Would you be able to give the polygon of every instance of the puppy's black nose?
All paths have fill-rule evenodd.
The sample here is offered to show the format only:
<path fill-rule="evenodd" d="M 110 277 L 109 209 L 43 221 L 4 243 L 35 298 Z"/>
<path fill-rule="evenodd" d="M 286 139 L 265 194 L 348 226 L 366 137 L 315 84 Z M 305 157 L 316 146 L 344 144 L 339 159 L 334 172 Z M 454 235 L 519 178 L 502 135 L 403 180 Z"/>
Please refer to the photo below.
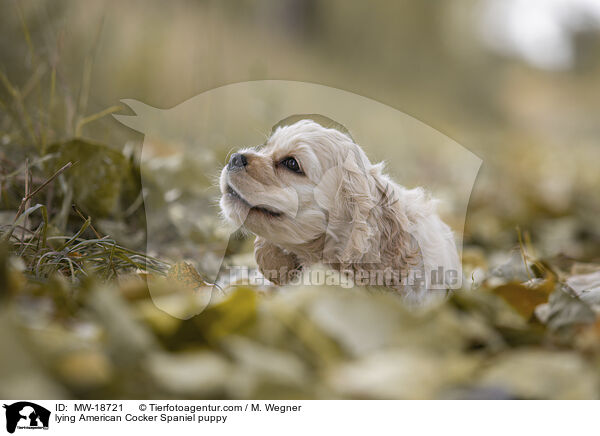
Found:
<path fill-rule="evenodd" d="M 228 167 L 230 170 L 234 169 L 238 169 L 243 167 L 247 165 L 247 159 L 245 155 L 238 153 L 234 153 L 231 157 L 229 163 L 228 162 Z"/>

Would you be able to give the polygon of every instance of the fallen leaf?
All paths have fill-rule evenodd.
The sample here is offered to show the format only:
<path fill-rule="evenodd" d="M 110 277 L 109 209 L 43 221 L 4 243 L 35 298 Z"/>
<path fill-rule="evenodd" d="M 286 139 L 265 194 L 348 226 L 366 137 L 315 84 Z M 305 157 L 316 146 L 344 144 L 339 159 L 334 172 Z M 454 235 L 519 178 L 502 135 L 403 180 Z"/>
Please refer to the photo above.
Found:
<path fill-rule="evenodd" d="M 541 279 L 534 279 L 528 282 L 520 283 L 515 282 L 493 288 L 492 292 L 502 298 L 521 315 L 528 320 L 531 317 L 536 307 L 541 304 L 546 303 L 555 286 L 554 280 L 550 279 L 543 280 Z"/>
<path fill-rule="evenodd" d="M 594 311 L 583 301 L 576 297 L 569 294 L 561 289 L 557 289 L 550 297 L 548 303 L 538 306 L 535 310 L 536 317 L 548 327 L 552 330 L 557 330 L 561 328 L 574 325 L 587 324 L 594 322 L 596 318 Z"/>
<path fill-rule="evenodd" d="M 195 268 L 194 266 L 189 263 L 184 261 L 180 261 L 173 265 L 169 270 L 167 276 L 168 280 L 174 280 L 181 286 L 188 289 L 194 289 L 209 285 L 202 277 Z"/>

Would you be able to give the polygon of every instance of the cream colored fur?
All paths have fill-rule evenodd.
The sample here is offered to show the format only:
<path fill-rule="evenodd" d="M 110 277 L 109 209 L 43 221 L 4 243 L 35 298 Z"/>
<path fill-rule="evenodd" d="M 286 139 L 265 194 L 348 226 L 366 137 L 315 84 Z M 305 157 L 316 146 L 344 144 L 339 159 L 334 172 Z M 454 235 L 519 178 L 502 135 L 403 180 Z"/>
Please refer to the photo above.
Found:
<path fill-rule="evenodd" d="M 459 257 L 451 230 L 436 214 L 436 201 L 430 198 L 422 188 L 408 189 L 392 181 L 383 171 L 383 164 L 371 164 L 363 150 L 347 135 L 337 130 L 326 128 L 310 120 L 303 120 L 289 126 L 279 127 L 262 147 L 240 150 L 248 160 L 244 168 L 232 170 L 226 166 L 222 171 L 220 183 L 222 193 L 221 206 L 225 218 L 257 235 L 255 243 L 255 257 L 260 269 L 267 278 L 276 283 L 285 283 L 301 269 L 320 263 L 357 278 L 384 272 L 395 279 L 388 286 L 396 289 L 411 301 L 421 301 L 432 293 L 460 286 L 462 274 Z M 280 163 L 287 157 L 295 157 L 304 174 L 294 173 Z M 431 282 L 438 268 L 451 277 L 438 274 L 439 282 Z M 401 280 L 412 276 L 416 281 Z"/>

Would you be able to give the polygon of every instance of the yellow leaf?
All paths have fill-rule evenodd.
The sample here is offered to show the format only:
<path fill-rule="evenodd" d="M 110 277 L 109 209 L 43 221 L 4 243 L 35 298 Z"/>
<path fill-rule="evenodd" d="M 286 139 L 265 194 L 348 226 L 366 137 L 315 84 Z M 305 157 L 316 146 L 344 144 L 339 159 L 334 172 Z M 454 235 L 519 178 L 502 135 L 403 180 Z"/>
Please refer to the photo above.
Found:
<path fill-rule="evenodd" d="M 174 280 L 181 286 L 188 289 L 196 289 L 200 287 L 210 285 L 205 282 L 194 266 L 189 263 L 181 261 L 172 266 L 169 270 L 167 276 L 168 280 Z"/>
<path fill-rule="evenodd" d="M 521 315 L 528 319 L 532 316 L 535 308 L 539 305 L 547 302 L 550 295 L 553 291 L 555 287 L 555 283 L 553 279 L 547 279 L 539 282 L 535 281 L 523 283 L 513 282 L 497 287 L 491 291 L 502 298 Z"/>

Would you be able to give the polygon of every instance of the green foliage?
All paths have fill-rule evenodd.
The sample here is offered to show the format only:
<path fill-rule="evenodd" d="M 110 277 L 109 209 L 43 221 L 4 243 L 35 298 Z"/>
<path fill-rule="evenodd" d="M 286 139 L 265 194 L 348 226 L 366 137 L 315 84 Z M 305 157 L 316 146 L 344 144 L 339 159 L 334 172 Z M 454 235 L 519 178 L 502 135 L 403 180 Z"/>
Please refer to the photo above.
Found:
<path fill-rule="evenodd" d="M 119 205 L 119 201 L 126 187 L 131 188 L 134 184 L 132 170 L 130 164 L 122 153 L 99 143 L 95 143 L 81 139 L 73 139 L 69 141 L 49 145 L 46 152 L 54 156 L 48 163 L 48 167 L 52 173 L 69 162 L 74 162 L 74 167 L 64 175 L 67 185 L 73 188 L 73 200 L 85 211 L 96 217 L 105 217 L 115 213 Z"/>

